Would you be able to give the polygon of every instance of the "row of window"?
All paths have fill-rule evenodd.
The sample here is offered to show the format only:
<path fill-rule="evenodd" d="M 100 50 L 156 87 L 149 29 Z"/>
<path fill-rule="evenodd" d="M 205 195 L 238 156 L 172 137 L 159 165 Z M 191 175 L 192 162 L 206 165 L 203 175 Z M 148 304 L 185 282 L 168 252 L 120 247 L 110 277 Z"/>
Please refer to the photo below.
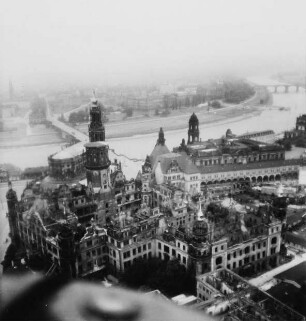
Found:
<path fill-rule="evenodd" d="M 97 248 L 95 251 L 95 249 L 90 251 L 91 250 L 87 251 L 86 252 L 86 257 L 89 258 L 92 256 L 96 256 L 96 255 L 100 256 L 102 252 L 101 248 Z"/>
<path fill-rule="evenodd" d="M 180 175 L 175 175 L 171 176 L 168 176 L 167 179 L 168 181 L 173 180 L 179 180 L 180 179 Z"/>
<path fill-rule="evenodd" d="M 272 233 L 280 231 L 280 227 L 276 227 L 271 229 Z M 272 240 L 273 242 L 274 237 Z"/>
<path fill-rule="evenodd" d="M 177 242 L 177 247 L 178 247 L 182 249 L 184 251 L 186 251 L 186 247 L 183 243 L 182 246 L 183 247 L 181 247 L 181 243 L 179 242 Z"/>
<path fill-rule="evenodd" d="M 175 249 L 172 249 L 171 254 L 171 256 L 176 257 L 177 257 L 178 260 L 182 263 L 186 265 L 187 261 L 186 257 L 180 254 L 181 253 L 176 253 Z M 158 257 L 161 259 L 163 259 L 163 255 L 162 252 L 158 252 Z M 164 255 L 166 255 L 170 254 L 170 251 L 166 251 Z"/>
<path fill-rule="evenodd" d="M 241 255 L 250 253 L 251 246 L 248 246 L 243 249 L 237 250 L 235 251 L 227 254 L 227 259 L 230 260 L 232 258 L 236 258 L 238 256 L 243 256 Z M 255 251 L 257 247 L 257 249 L 265 248 L 266 247 L 266 243 L 265 241 L 261 243 L 259 243 L 255 244 L 252 245 L 252 250 Z"/>
<path fill-rule="evenodd" d="M 170 252 L 169 246 L 165 245 L 164 246 L 163 251 L 167 253 L 171 253 Z M 162 243 L 160 242 L 158 242 L 158 249 L 161 250 L 162 250 Z M 186 251 L 186 247 L 183 243 L 182 245 L 182 250 L 185 251 Z M 177 247 L 181 248 L 181 244 L 179 241 L 177 244 Z M 175 251 L 173 248 L 172 251 Z"/>
<path fill-rule="evenodd" d="M 190 179 L 192 181 L 200 179 L 197 177 L 199 176 L 191 176 Z"/>
<path fill-rule="evenodd" d="M 242 259 L 237 262 L 234 261 L 232 264 L 230 262 L 227 266 L 228 269 L 232 269 L 230 268 L 236 269 L 234 268 L 240 267 L 256 260 L 260 260 L 261 258 L 265 258 L 266 256 L 266 251 L 263 251 L 261 255 L 261 253 L 257 253 L 257 256 L 253 255 L 251 257 L 247 257 L 242 260 Z"/>
<path fill-rule="evenodd" d="M 214 250 L 216 254 L 218 252 L 219 248 L 219 246 L 216 246 Z M 223 251 L 224 249 L 224 245 L 221 245 L 220 247 L 220 251 Z"/>
<path fill-rule="evenodd" d="M 125 259 L 131 257 L 132 255 L 134 256 L 142 252 L 149 250 L 151 250 L 152 247 L 151 242 L 148 243 L 141 246 L 138 246 L 138 248 L 134 248 L 133 250 L 125 251 L 123 254 L 123 258 Z"/>
<path fill-rule="evenodd" d="M 208 294 L 211 295 L 212 292 L 203 285 L 200 284 L 199 287 L 199 289 Z"/>

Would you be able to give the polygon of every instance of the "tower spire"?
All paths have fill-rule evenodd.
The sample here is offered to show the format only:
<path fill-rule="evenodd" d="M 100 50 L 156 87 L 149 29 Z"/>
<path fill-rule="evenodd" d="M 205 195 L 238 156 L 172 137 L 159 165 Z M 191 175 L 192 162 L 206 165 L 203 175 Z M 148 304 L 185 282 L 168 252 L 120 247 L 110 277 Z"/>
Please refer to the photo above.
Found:
<path fill-rule="evenodd" d="M 90 142 L 103 141 L 105 141 L 105 130 L 104 126 L 102 122 L 102 110 L 101 105 L 98 101 L 95 95 L 95 91 L 93 88 L 93 97 L 91 100 L 90 115 L 89 134 L 89 138 Z"/>
<path fill-rule="evenodd" d="M 97 101 L 95 89 L 93 87 L 92 92 L 93 96 L 92 100 L 93 102 Z"/>
<path fill-rule="evenodd" d="M 164 134 L 162 127 L 161 126 L 159 133 L 159 137 L 157 141 L 156 145 L 163 145 L 161 146 L 165 145 L 165 141 Z"/>

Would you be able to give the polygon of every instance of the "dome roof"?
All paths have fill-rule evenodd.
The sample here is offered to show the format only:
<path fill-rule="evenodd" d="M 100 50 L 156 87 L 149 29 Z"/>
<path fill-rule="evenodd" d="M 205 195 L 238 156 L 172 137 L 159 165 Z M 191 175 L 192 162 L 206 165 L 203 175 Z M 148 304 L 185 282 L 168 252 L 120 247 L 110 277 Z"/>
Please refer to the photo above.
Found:
<path fill-rule="evenodd" d="M 198 124 L 199 122 L 198 118 L 195 113 L 193 113 L 190 118 L 189 120 L 189 124 Z"/>
<path fill-rule="evenodd" d="M 193 226 L 193 235 L 198 238 L 205 237 L 208 232 L 208 227 L 206 222 L 204 221 L 200 221 L 196 220 Z"/>
<path fill-rule="evenodd" d="M 227 136 L 232 135 L 232 133 L 231 129 L 227 129 L 226 133 L 226 137 L 229 137 Z"/>

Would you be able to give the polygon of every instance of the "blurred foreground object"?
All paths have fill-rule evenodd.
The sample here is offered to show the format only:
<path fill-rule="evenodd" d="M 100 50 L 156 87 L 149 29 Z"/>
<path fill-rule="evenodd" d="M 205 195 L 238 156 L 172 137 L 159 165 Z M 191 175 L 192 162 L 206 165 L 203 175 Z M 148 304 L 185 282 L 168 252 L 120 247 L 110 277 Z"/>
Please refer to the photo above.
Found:
<path fill-rule="evenodd" d="M 179 321 L 188 320 L 214 320 L 204 314 L 177 307 L 173 304 L 152 296 L 139 293 L 118 288 L 105 288 L 101 285 L 79 281 L 69 282 L 58 279 L 50 279 L 29 276 L 18 279 L 6 277 L 2 279 L 1 290 L 1 305 L 0 320 L 4 321 L 15 320 L 40 320 L 69 321 L 124 320 L 164 320 L 162 321 L 173 320 Z"/>

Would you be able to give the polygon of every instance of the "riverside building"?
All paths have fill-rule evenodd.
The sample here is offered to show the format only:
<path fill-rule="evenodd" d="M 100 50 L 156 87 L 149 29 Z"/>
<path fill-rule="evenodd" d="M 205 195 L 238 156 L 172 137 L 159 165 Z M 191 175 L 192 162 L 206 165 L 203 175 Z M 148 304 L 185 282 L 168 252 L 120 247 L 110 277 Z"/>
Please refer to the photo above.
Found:
<path fill-rule="evenodd" d="M 281 145 L 267 143 L 253 139 L 246 135 L 238 136 L 233 135 L 229 129 L 224 137 L 217 139 L 210 139 L 206 141 L 201 141 L 199 129 L 199 121 L 196 115 L 193 113 L 189 120 L 188 138 L 187 143 L 183 138 L 179 147 L 174 148 L 172 152 L 168 152 L 163 139 L 162 143 L 158 141 L 151 155 L 147 157 L 147 161 L 152 171 L 151 175 L 157 185 L 164 184 L 176 186 L 190 194 L 195 194 L 209 189 L 213 192 L 220 187 L 228 190 L 245 185 L 267 182 L 271 182 L 287 180 L 297 180 L 299 171 L 300 159 L 295 159 L 285 160 L 285 149 Z"/>

